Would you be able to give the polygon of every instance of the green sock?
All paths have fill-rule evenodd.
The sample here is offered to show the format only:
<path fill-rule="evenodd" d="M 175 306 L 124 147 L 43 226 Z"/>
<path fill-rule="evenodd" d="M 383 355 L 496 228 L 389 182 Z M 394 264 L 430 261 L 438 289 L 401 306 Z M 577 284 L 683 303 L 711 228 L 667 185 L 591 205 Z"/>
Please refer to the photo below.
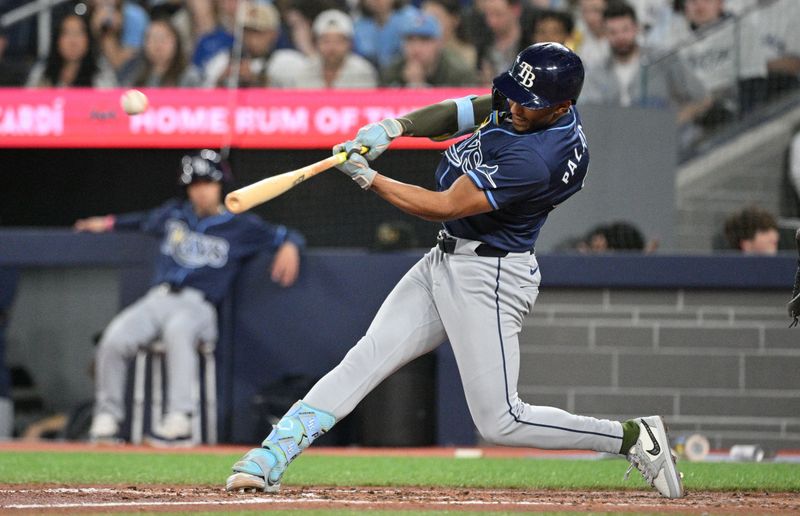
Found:
<path fill-rule="evenodd" d="M 626 456 L 630 449 L 635 443 L 639 437 L 640 429 L 638 423 L 634 420 L 629 420 L 622 423 L 623 433 L 622 445 L 619 453 Z"/>

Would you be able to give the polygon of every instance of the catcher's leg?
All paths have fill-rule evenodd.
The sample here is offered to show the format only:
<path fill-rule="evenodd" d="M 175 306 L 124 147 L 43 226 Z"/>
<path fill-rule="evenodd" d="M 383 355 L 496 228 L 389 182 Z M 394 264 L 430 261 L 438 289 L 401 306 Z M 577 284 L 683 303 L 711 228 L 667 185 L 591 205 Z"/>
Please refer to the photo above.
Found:
<path fill-rule="evenodd" d="M 280 479 L 289 463 L 319 435 L 327 431 L 339 420 L 349 414 L 362 399 L 385 378 L 411 360 L 434 349 L 445 339 L 444 330 L 432 300 L 432 262 L 435 258 L 429 253 L 408 272 L 386 299 L 365 335 L 347 354 L 340 364 L 319 381 L 302 400 L 297 402 L 275 427 L 260 448 L 252 450 L 233 467 L 234 473 L 228 478 L 227 490 L 249 489 L 275 491 L 279 487 Z"/>

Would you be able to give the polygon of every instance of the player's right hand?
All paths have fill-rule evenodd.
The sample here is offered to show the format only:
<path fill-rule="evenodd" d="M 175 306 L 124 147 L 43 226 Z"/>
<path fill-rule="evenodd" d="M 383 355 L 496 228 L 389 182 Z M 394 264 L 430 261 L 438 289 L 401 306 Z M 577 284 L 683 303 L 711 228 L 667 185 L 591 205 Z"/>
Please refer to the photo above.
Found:
<path fill-rule="evenodd" d="M 366 190 L 370 188 L 377 172 L 369 167 L 367 159 L 359 153 L 353 152 L 347 160 L 341 164 L 336 166 L 336 168 L 347 175 L 357 183 L 362 189 Z M 346 142 L 344 150 L 355 149 L 360 148 L 357 142 Z"/>
<path fill-rule="evenodd" d="M 107 232 L 113 229 L 114 221 L 114 217 L 109 215 L 110 216 L 99 216 L 82 219 L 77 220 L 72 227 L 77 231 L 83 231 L 97 233 Z"/>
<path fill-rule="evenodd" d="M 374 160 L 386 150 L 394 139 L 402 135 L 403 128 L 399 121 L 391 118 L 387 118 L 377 123 L 373 123 L 366 125 L 359 129 L 354 139 L 360 145 L 368 148 L 369 150 L 365 155 L 368 160 Z M 335 152 L 337 148 L 341 147 L 345 144 L 340 144 L 333 148 Z"/>

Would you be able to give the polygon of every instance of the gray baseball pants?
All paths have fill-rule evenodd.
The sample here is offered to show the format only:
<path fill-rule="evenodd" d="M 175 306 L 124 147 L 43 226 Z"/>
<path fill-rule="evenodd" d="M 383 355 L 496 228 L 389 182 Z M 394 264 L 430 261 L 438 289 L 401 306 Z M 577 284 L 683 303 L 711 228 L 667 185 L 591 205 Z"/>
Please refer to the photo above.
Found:
<path fill-rule="evenodd" d="M 124 395 L 128 360 L 137 352 L 138 348 L 160 337 L 166 348 L 167 388 L 166 406 L 168 412 L 193 413 L 196 408 L 192 400 L 191 386 L 198 373 L 199 364 L 196 350 L 199 341 L 209 342 L 217 339 L 217 313 L 213 305 L 208 302 L 200 291 L 188 287 L 175 294 L 163 286 L 157 286 L 148 291 L 146 295 L 122 311 L 113 319 L 105 330 L 97 351 L 95 368 L 96 392 L 94 413 L 108 413 L 120 421 L 125 417 Z"/>
<path fill-rule="evenodd" d="M 413 359 L 433 350 L 445 340 L 449 340 L 455 356 L 469 409 L 477 429 L 486 440 L 496 444 L 547 449 L 582 449 L 619 453 L 622 442 L 622 428 L 619 422 L 575 415 L 557 408 L 532 405 L 521 401 L 517 392 L 520 357 L 518 337 L 523 321 L 535 302 L 541 277 L 535 255 L 528 253 L 512 253 L 502 258 L 476 256 L 474 250 L 481 242 L 459 239 L 454 254 L 446 254 L 435 247 L 424 256 L 401 280 L 383 303 L 366 334 L 347 354 L 341 363 L 318 382 L 303 400 L 309 405 L 331 413 L 339 420 L 349 414 L 362 399 L 385 378 Z"/>

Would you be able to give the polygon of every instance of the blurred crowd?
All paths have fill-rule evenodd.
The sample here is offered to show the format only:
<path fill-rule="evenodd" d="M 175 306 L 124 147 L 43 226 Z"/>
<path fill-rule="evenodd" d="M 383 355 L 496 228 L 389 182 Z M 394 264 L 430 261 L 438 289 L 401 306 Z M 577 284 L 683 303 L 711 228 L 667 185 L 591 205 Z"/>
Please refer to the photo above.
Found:
<path fill-rule="evenodd" d="M 518 51 L 534 42 L 553 41 L 565 44 L 582 56 L 588 73 L 580 102 L 625 106 L 674 108 L 685 141 L 800 86 L 800 5 L 798 0 L 275 0 L 84 0 L 54 7 L 51 44 L 46 57 L 36 60 L 36 18 L 9 27 L 0 36 L 0 84 L 38 87 L 204 87 L 347 88 L 453 86 L 489 86 L 493 77 L 509 68 Z M 23 5 L 25 1 L 13 0 L 5 5 Z"/>

